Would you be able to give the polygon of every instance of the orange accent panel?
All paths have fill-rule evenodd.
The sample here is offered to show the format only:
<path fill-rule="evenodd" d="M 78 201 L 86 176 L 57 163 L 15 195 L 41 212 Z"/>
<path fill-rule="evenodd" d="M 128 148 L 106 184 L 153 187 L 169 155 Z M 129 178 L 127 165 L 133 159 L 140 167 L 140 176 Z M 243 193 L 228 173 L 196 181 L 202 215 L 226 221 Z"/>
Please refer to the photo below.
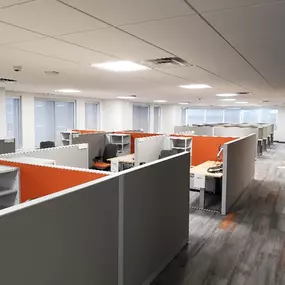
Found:
<path fill-rule="evenodd" d="M 135 153 L 134 152 L 135 143 L 135 139 L 140 138 L 146 137 L 157 136 L 161 134 L 149 133 L 144 133 L 128 132 L 114 132 L 117 134 L 126 134 L 131 135 L 131 154 Z"/>
<path fill-rule="evenodd" d="M 207 161 L 215 161 L 217 157 L 217 155 L 219 151 L 219 146 L 231 141 L 235 140 L 237 138 L 229 137 L 222 137 L 200 136 L 188 136 L 178 135 L 176 134 L 171 136 L 186 137 L 192 137 L 192 166 L 196 166 Z M 222 154 L 221 157 L 222 159 Z"/>
<path fill-rule="evenodd" d="M 30 199 L 36 198 L 44 196 L 64 190 L 68 188 L 72 187 L 88 182 L 107 176 L 106 174 L 93 173 L 89 172 L 77 171 L 65 169 L 51 167 L 32 165 L 12 162 L 2 161 L 0 159 L 0 165 L 16 167 L 20 168 L 20 190 L 21 194 L 20 201 L 24 202 Z"/>

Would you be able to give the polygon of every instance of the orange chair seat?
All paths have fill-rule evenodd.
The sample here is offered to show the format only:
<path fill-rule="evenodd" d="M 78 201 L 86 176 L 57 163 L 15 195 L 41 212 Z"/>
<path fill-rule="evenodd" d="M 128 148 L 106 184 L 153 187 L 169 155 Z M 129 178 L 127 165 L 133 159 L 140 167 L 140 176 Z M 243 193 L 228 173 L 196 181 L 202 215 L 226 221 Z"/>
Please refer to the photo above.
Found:
<path fill-rule="evenodd" d="M 105 169 L 110 167 L 112 165 L 110 163 L 100 162 L 95 162 L 94 165 L 95 168 L 100 169 Z"/>

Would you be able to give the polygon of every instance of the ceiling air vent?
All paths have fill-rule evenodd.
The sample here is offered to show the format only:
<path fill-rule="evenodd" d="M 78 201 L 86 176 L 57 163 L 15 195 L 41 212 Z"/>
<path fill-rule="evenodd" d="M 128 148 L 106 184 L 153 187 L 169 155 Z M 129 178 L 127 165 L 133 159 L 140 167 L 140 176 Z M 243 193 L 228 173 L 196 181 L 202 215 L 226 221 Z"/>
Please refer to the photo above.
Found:
<path fill-rule="evenodd" d="M 0 78 L 0 83 L 16 83 L 17 81 L 18 80 L 7 78 Z"/>
<path fill-rule="evenodd" d="M 235 94 L 242 95 L 248 95 L 250 93 L 248 92 L 238 92 Z"/>
<path fill-rule="evenodd" d="M 152 59 L 144 61 L 143 64 L 154 68 L 157 67 L 180 67 L 191 66 L 189 63 L 182 59 L 178 57 L 163 57 L 165 58 Z"/>
<path fill-rule="evenodd" d="M 264 103 L 269 103 L 271 101 L 267 100 L 264 100 L 260 102 Z"/>

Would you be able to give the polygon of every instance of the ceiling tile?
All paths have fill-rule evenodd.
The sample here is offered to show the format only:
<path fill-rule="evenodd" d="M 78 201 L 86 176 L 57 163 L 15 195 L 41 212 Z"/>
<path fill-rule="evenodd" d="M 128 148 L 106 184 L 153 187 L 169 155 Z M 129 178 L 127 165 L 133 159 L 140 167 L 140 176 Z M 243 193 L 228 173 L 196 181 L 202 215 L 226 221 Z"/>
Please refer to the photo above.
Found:
<path fill-rule="evenodd" d="M 10 46 L 18 49 L 23 50 L 56 58 L 70 61 L 75 62 L 89 66 L 93 63 L 99 63 L 103 61 L 115 60 L 110 56 L 93 51 L 79 47 L 75 45 L 49 38 L 39 40 L 26 42 L 9 45 Z"/>
<path fill-rule="evenodd" d="M 273 2 L 280 1 L 282 0 L 229 0 L 187 0 L 191 5 L 201 13 L 206 12 L 223 10 L 240 8 L 241 7 L 257 5 Z"/>
<path fill-rule="evenodd" d="M 284 75 L 285 65 L 285 55 L 284 57 L 285 43 L 284 31 L 285 23 L 285 2 L 277 2 L 271 4 L 235 10 L 212 13 L 206 15 L 207 20 L 222 34 L 267 78 L 278 88 L 285 87 Z M 268 21 L 264 19 L 270 19 Z"/>
<path fill-rule="evenodd" d="M 13 43 L 18 42 L 24 41 L 41 38 L 42 37 L 37 34 L 15 27 L 7 24 L 4 24 L 0 22 L 0 35 L 1 33 L 0 41 L 0 45 L 3 44 Z"/>
<path fill-rule="evenodd" d="M 126 33 L 121 31 L 114 28 L 100 30 L 80 33 L 60 37 L 69 42 L 75 43 L 88 48 L 95 50 L 99 50 L 105 53 L 112 55 L 121 59 L 138 61 L 142 60 L 151 59 L 170 56 L 170 54 L 157 48 Z"/>
<path fill-rule="evenodd" d="M 258 73 L 237 53 L 212 29 L 197 15 L 190 16 L 153 22 L 124 26 L 123 29 L 163 48 L 173 53 L 187 61 L 203 67 L 212 72 L 237 84 L 254 91 L 258 88 L 265 90 L 271 88 Z"/>
<path fill-rule="evenodd" d="M 62 0 L 66 3 L 93 15 L 94 16 L 104 20 L 114 25 L 119 25 L 133 23 L 143 22 L 161 19 L 174 17 L 178 17 L 182 15 L 191 14 L 195 14 L 195 12 L 186 5 L 183 1 L 171 0 L 122 0 L 118 1 L 110 0 Z"/>
<path fill-rule="evenodd" d="M 11 6 L 24 3 L 26 2 L 30 2 L 32 0 L 0 0 L 0 8 L 10 7 Z"/>
<path fill-rule="evenodd" d="M 38 1 L 29 2 L 25 4 L 14 6 L 4 9 L 0 9 L 0 20 L 4 22 L 11 23 L 17 26 L 48 35 L 58 35 L 103 28 L 107 25 L 81 13 L 61 3 L 54 0 L 36 0 Z"/>

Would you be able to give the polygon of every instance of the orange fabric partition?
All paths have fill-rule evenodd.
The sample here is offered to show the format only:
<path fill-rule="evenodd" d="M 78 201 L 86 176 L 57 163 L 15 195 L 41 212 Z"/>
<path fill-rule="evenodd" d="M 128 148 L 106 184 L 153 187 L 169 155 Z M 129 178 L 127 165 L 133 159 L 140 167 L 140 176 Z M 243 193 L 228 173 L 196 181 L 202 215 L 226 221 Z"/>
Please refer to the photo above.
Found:
<path fill-rule="evenodd" d="M 68 188 L 72 187 L 88 182 L 107 176 L 106 174 L 103 174 L 87 172 L 71 170 L 58 168 L 42 166 L 25 164 L 5 161 L 0 161 L 0 165 L 16 167 L 20 168 L 20 192 L 21 194 L 20 201 L 24 202 L 30 199 L 36 198 L 44 196 L 64 190 Z"/>
<path fill-rule="evenodd" d="M 135 153 L 134 152 L 135 143 L 135 139 L 140 138 L 153 136 L 157 136 L 160 134 L 148 133 L 144 133 L 128 132 L 114 132 L 117 134 L 126 134 L 131 135 L 131 154 Z"/>
<path fill-rule="evenodd" d="M 229 137 L 222 137 L 200 136 L 188 136 L 178 135 L 174 135 L 172 136 L 185 137 L 192 137 L 192 166 L 195 166 L 207 161 L 215 161 L 217 157 L 217 155 L 219 151 L 219 146 L 231 141 L 235 140 L 237 138 Z"/>
<path fill-rule="evenodd" d="M 102 132 L 103 131 L 89 130 L 72 130 L 73 132 L 77 132 L 81 134 L 85 134 L 94 133 Z"/>

